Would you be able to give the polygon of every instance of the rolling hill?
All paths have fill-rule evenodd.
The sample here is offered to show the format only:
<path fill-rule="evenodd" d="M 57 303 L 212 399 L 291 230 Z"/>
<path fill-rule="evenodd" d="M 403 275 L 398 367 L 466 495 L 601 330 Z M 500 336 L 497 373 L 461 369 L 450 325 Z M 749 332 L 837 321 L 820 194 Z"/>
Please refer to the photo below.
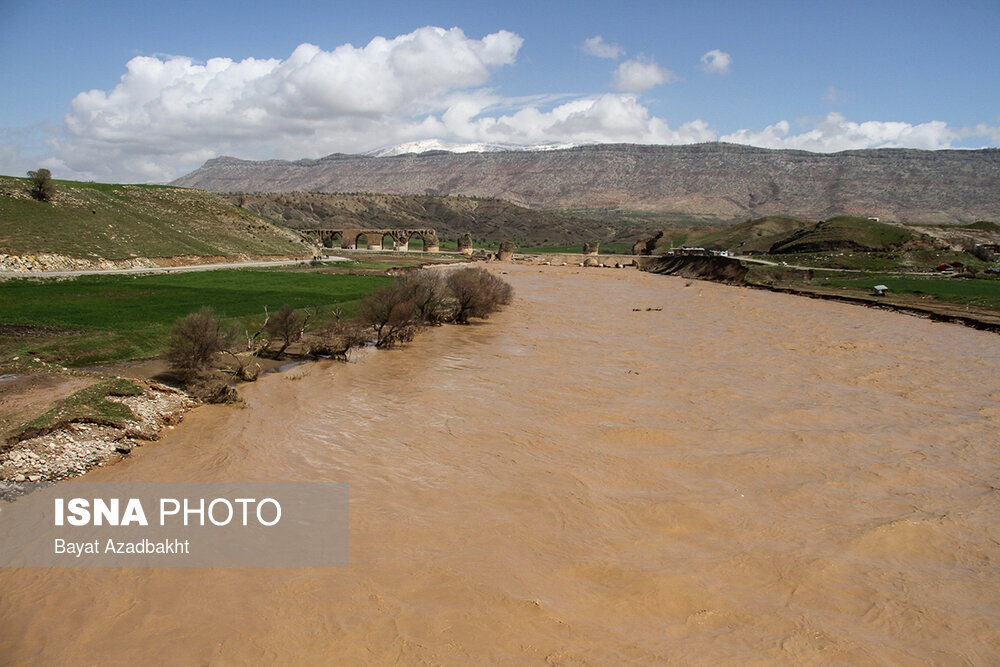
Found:
<path fill-rule="evenodd" d="M 211 256 L 234 256 L 308 255 L 311 251 L 298 234 L 233 205 L 222 197 L 202 191 L 165 186 L 127 185 L 55 181 L 55 193 L 51 202 L 36 201 L 28 195 L 27 179 L 0 176 L 0 254 L 22 256 L 49 253 L 70 257 L 118 260 L 138 257 Z"/>

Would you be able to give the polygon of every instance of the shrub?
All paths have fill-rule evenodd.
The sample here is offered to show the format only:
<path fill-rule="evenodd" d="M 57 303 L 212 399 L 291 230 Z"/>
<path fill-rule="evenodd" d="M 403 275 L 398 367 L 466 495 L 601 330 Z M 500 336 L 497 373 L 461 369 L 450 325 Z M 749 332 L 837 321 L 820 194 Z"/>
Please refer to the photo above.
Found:
<path fill-rule="evenodd" d="M 449 291 L 445 280 L 440 272 L 424 270 L 406 275 L 399 280 L 403 298 L 412 301 L 418 319 L 422 322 L 428 324 L 439 324 L 450 319 Z"/>
<path fill-rule="evenodd" d="M 279 338 L 283 344 L 276 354 L 280 357 L 287 347 L 301 338 L 308 318 L 305 314 L 295 310 L 290 306 L 286 304 L 266 323 L 265 329 L 272 338 Z"/>
<path fill-rule="evenodd" d="M 454 271 L 447 276 L 447 284 L 454 302 L 453 321 L 460 323 L 468 323 L 469 317 L 486 318 L 491 314 L 500 310 L 502 306 L 509 304 L 513 296 L 513 288 L 506 282 L 482 268 L 467 268 Z"/>
<path fill-rule="evenodd" d="M 29 191 L 31 196 L 36 200 L 44 202 L 50 201 L 54 193 L 54 187 L 51 180 L 51 171 L 45 168 L 41 168 L 36 171 L 28 171 L 27 173 L 31 186 Z"/>
<path fill-rule="evenodd" d="M 346 360 L 351 349 L 365 345 L 370 339 L 367 327 L 356 322 L 342 320 L 338 318 L 320 330 L 310 349 L 311 354 L 329 356 L 335 359 Z"/>
<path fill-rule="evenodd" d="M 361 303 L 360 321 L 374 330 L 376 347 L 389 348 L 400 342 L 411 340 L 420 321 L 417 309 L 411 292 L 400 281 L 379 289 L 364 298 Z"/>
<path fill-rule="evenodd" d="M 220 351 L 225 347 L 227 338 L 211 308 L 204 308 L 197 312 L 189 314 L 177 322 L 173 327 L 166 356 L 172 368 L 182 373 L 185 379 L 189 381 L 204 371 Z"/>

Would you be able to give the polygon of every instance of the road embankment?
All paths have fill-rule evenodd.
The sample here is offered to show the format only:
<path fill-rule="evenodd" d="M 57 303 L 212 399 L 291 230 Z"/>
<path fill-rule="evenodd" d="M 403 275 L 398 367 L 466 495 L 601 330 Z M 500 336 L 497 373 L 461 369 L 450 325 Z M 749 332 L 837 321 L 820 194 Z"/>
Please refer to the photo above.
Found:
<path fill-rule="evenodd" d="M 741 261 L 728 257 L 684 255 L 676 256 L 641 257 L 636 260 L 640 269 L 649 272 L 665 275 L 671 275 L 688 278 L 708 280 L 730 284 L 743 284 L 749 270 Z"/>

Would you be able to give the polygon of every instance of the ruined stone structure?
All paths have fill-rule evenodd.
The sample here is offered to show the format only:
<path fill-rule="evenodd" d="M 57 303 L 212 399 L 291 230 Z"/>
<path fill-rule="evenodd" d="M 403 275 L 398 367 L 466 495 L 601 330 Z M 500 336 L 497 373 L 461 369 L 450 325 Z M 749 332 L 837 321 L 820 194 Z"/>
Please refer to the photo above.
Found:
<path fill-rule="evenodd" d="M 418 229 L 349 229 L 315 228 L 297 230 L 314 239 L 318 244 L 333 248 L 335 243 L 339 243 L 339 247 L 343 249 L 365 249 L 374 250 L 391 249 L 397 251 L 408 251 L 410 238 L 419 237 L 423 242 L 423 252 L 439 252 L 439 243 L 435 230 L 430 228 Z M 389 249 L 384 246 L 384 240 L 387 236 L 391 238 L 392 245 Z"/>
<path fill-rule="evenodd" d="M 497 260 L 507 262 L 511 261 L 516 247 L 513 242 L 505 241 L 500 243 L 499 249 L 496 256 Z"/>
<path fill-rule="evenodd" d="M 473 253 L 473 240 L 471 234 L 467 232 L 457 240 L 457 248 L 459 252 L 467 256 L 471 256 Z"/>

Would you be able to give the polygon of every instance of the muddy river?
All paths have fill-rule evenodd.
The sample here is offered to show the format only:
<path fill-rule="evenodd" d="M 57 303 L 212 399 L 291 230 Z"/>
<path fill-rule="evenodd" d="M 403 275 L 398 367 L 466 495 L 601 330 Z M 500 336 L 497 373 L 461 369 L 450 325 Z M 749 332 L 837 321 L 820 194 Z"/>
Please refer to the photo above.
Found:
<path fill-rule="evenodd" d="M 243 388 L 246 407 L 199 407 L 160 442 L 143 447 L 124 463 L 91 472 L 91 480 L 336 480 L 350 483 L 350 566 L 341 568 L 7 569 L 0 571 L 0 662 L 15 664 L 368 664 L 989 665 L 1000 661 L 1000 335 L 855 306 L 619 270 L 511 266 L 516 302 L 484 324 L 432 328 L 403 349 L 369 353 L 348 364 L 325 362 L 302 366 Z"/>

